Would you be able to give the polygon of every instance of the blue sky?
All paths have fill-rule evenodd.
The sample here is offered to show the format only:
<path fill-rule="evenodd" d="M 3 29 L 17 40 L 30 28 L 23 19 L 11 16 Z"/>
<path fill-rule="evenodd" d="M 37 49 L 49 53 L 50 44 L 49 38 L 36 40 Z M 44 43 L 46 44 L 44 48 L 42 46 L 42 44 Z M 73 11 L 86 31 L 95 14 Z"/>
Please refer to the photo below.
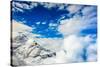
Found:
<path fill-rule="evenodd" d="M 51 38 L 56 37 L 60 38 L 64 37 L 63 33 L 58 30 L 60 25 L 62 24 L 60 23 L 64 20 L 69 20 L 75 18 L 77 18 L 77 15 L 80 19 L 78 20 L 83 21 L 82 24 L 85 23 L 86 23 L 86 25 L 82 26 L 86 28 L 82 28 L 79 32 L 78 30 L 78 33 L 76 34 L 81 35 L 96 34 L 97 32 L 97 12 L 96 14 L 97 9 L 95 8 L 98 8 L 94 5 L 95 6 L 89 5 L 77 5 L 65 4 L 61 3 L 63 4 L 47 3 L 41 3 L 35 2 L 15 1 L 16 2 L 12 2 L 12 20 L 15 20 L 29 26 L 33 28 L 33 32 L 32 30 L 33 33 L 43 35 L 40 37 L 42 37 L 46 38 L 44 37 Z M 70 21 L 66 22 L 66 23 L 70 23 L 68 22 Z M 80 24 L 79 26 L 81 26 Z M 73 32 L 72 34 L 74 34 Z"/>

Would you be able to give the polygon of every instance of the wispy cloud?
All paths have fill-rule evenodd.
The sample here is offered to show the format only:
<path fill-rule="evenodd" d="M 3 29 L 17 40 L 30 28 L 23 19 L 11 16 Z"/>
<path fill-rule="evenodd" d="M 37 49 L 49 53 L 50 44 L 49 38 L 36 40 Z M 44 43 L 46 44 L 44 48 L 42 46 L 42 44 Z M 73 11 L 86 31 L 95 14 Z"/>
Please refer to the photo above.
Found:
<path fill-rule="evenodd" d="M 91 12 L 92 14 L 95 10 L 96 12 L 96 6 L 87 6 L 83 8 L 82 11 L 83 15 L 91 15 Z"/>
<path fill-rule="evenodd" d="M 28 10 L 33 8 L 36 7 L 37 7 L 37 3 L 33 2 L 30 2 L 30 4 L 26 4 L 29 2 L 25 3 L 20 1 L 20 2 L 13 1 L 12 4 L 12 11 L 17 11 L 24 12 L 24 10 Z"/>
<path fill-rule="evenodd" d="M 19 1 L 20 2 L 14 1 L 12 3 L 12 11 L 17 11 L 24 12 L 24 9 L 29 10 L 33 8 L 38 6 L 39 5 L 40 5 L 48 9 L 57 8 L 58 10 L 62 10 L 67 8 L 67 5 L 63 3 L 62 4 L 58 3 L 59 4 L 54 3 L 44 2 L 36 3 L 38 2 L 29 2 L 30 3 L 31 4 L 26 4 L 28 3 L 27 1 L 27 3 Z"/>

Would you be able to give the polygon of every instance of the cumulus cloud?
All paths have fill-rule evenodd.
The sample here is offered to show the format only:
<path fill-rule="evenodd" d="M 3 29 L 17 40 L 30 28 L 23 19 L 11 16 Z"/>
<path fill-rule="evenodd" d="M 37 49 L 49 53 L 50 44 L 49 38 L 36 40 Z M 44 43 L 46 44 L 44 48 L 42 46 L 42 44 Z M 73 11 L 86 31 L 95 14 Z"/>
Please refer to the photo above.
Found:
<path fill-rule="evenodd" d="M 94 44 L 90 42 L 94 39 L 91 37 L 89 37 L 93 35 L 88 35 L 84 37 L 80 36 L 72 35 L 70 35 L 64 39 L 64 43 L 63 47 L 64 51 L 62 51 L 62 50 L 57 53 L 56 62 L 59 63 L 74 62 L 90 61 L 96 61 L 97 57 L 96 50 L 97 52 L 97 46 L 96 45 L 98 44 L 94 43 Z M 86 55 L 86 59 L 85 61 L 83 55 Z M 87 52 L 84 52 L 84 48 L 86 51 Z"/>
<path fill-rule="evenodd" d="M 66 54 L 66 62 L 79 62 L 84 61 L 82 56 L 80 55 L 83 55 L 83 50 L 85 46 L 81 41 L 81 38 L 76 36 L 77 35 L 72 35 L 68 36 L 68 37 L 64 39 L 64 49 L 67 53 Z"/>
<path fill-rule="evenodd" d="M 76 12 L 77 12 L 83 7 L 79 7 L 75 5 L 71 5 L 67 8 L 70 13 L 76 13 L 73 17 L 69 19 L 65 19 L 60 21 L 60 25 L 58 27 L 58 31 L 63 35 L 65 39 L 64 40 L 64 49 L 67 53 L 66 55 L 63 51 L 61 52 L 63 57 L 62 57 L 60 57 L 62 62 L 74 62 L 89 61 L 96 61 L 97 59 L 97 45 L 96 47 L 97 43 L 95 42 L 96 40 L 95 36 L 97 35 L 88 35 L 87 33 L 87 35 L 83 37 L 84 36 L 77 36 L 82 30 L 87 29 L 96 28 L 97 18 L 95 15 L 96 15 L 96 11 L 93 11 L 97 8 L 94 7 L 90 7 L 89 5 L 88 9 L 87 7 L 82 10 L 83 14 L 83 16 L 79 16 Z M 86 57 L 86 60 L 84 60 L 83 55 L 87 56 Z M 67 59 L 63 59 L 63 58 L 64 57 Z M 86 50 L 86 52 L 83 51 Z M 89 6 L 90 8 L 89 10 Z M 58 59 L 59 57 L 58 55 Z M 74 11 L 75 10 L 77 11 Z M 94 42 L 96 43 L 93 43 Z"/>
<path fill-rule="evenodd" d="M 64 36 L 75 33 L 79 33 L 85 26 L 85 23 L 84 25 L 83 20 L 82 22 L 80 17 L 74 17 L 74 18 L 62 20 L 60 23 L 62 24 L 60 26 L 59 24 L 58 31 L 61 32 Z"/>

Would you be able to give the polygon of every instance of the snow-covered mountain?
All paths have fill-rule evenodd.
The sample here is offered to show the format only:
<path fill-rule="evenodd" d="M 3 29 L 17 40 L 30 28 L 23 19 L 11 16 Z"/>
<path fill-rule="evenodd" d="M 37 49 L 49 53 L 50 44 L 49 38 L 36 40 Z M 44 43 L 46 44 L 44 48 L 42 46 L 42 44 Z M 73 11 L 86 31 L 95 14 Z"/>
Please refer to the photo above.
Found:
<path fill-rule="evenodd" d="M 55 63 L 55 60 L 54 59 L 56 55 L 56 52 L 60 50 L 61 49 L 62 39 L 58 39 L 46 38 L 36 38 L 36 36 L 40 36 L 41 35 L 30 33 L 32 32 L 32 28 L 21 23 L 19 23 L 15 21 L 13 21 L 12 26 L 13 26 L 12 35 L 12 49 L 13 47 L 12 52 L 12 65 L 31 65 L 42 64 L 46 64 Z M 54 49 L 57 48 L 59 49 Z M 51 63 L 50 61 L 51 59 Z"/>

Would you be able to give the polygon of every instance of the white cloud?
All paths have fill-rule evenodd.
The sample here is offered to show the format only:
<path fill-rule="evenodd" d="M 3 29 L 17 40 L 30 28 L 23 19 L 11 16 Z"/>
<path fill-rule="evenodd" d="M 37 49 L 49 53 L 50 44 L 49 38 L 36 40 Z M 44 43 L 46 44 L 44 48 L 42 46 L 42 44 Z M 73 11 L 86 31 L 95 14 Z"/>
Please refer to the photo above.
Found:
<path fill-rule="evenodd" d="M 42 22 L 42 24 L 46 24 L 46 22 Z"/>
<path fill-rule="evenodd" d="M 49 25 L 50 27 L 59 25 L 56 23 L 49 23 Z"/>
<path fill-rule="evenodd" d="M 97 43 L 93 44 L 92 44 L 87 47 L 87 61 L 97 61 Z"/>
<path fill-rule="evenodd" d="M 35 2 L 31 2 L 30 7 L 31 8 L 37 7 L 38 5 L 39 4 Z"/>
<path fill-rule="evenodd" d="M 46 8 L 50 9 L 56 7 L 58 5 L 53 3 L 49 3 L 41 2 L 43 3 L 39 3 L 42 5 Z"/>
<path fill-rule="evenodd" d="M 78 12 L 83 6 L 79 5 L 69 5 L 67 8 L 67 9 L 71 14 L 74 13 Z"/>
<path fill-rule="evenodd" d="M 13 2 L 12 3 L 12 11 L 18 11 L 22 12 L 24 11 L 20 8 L 19 7 L 23 7 L 21 5 L 21 4 Z M 20 6 L 18 7 L 15 6 Z"/>
<path fill-rule="evenodd" d="M 73 34 L 78 33 L 85 27 L 85 23 L 84 25 L 83 20 L 82 22 L 80 17 L 74 17 L 74 18 L 62 20 L 61 23 L 61 25 L 59 25 L 58 30 L 60 32 L 65 36 L 71 34 L 75 33 Z"/>
<path fill-rule="evenodd" d="M 42 22 L 36 22 L 37 25 L 41 23 Z"/>
<path fill-rule="evenodd" d="M 23 12 L 22 8 L 24 7 L 19 3 L 17 2 L 12 2 L 12 11 L 18 11 Z"/>
<path fill-rule="evenodd" d="M 88 35 L 84 37 L 74 35 L 70 35 L 64 39 L 64 43 L 63 47 L 64 51 L 62 51 L 62 50 L 57 53 L 56 62 L 59 63 L 64 63 L 75 62 L 79 62 L 84 61 L 83 55 L 87 54 L 86 55 L 86 59 L 87 57 L 86 61 L 96 61 L 97 57 L 97 53 L 96 55 L 97 50 L 97 46 L 96 45 L 98 44 L 94 43 L 94 44 L 90 42 L 94 40 L 92 39 L 94 38 L 90 37 L 95 35 Z M 84 53 L 84 49 L 86 49 L 86 53 Z M 66 52 L 67 53 L 64 52 L 65 50 Z"/>
<path fill-rule="evenodd" d="M 92 11 L 93 13 L 96 8 L 93 6 L 86 6 L 88 7 L 84 7 L 82 10 L 83 15 L 91 15 Z"/>
<path fill-rule="evenodd" d="M 64 39 L 64 49 L 67 53 L 66 54 L 66 62 L 78 62 L 83 61 L 83 59 L 81 55 L 83 54 L 83 50 L 85 46 L 81 41 L 81 38 L 75 35 L 70 35 Z M 81 59 L 81 60 L 80 61 L 80 59 Z"/>
<path fill-rule="evenodd" d="M 58 38 L 54 39 L 56 38 L 39 38 L 35 40 L 39 43 L 39 44 L 45 48 L 50 49 L 50 50 L 56 52 L 54 51 L 58 51 L 63 47 L 61 47 L 63 43 L 63 39 Z"/>
<path fill-rule="evenodd" d="M 61 10 L 65 8 L 65 6 L 64 5 L 60 5 L 58 9 Z"/>
<path fill-rule="evenodd" d="M 68 5 L 69 4 L 67 4 L 61 3 L 63 4 L 58 4 L 58 10 L 63 10 L 67 9 Z"/>
<path fill-rule="evenodd" d="M 24 12 L 24 9 L 28 10 L 33 8 L 37 6 L 37 3 L 33 2 L 30 3 L 30 5 L 25 3 L 19 2 L 12 2 L 12 11 L 17 11 Z"/>
<path fill-rule="evenodd" d="M 87 35 L 84 39 L 85 42 L 90 44 L 91 42 L 95 41 L 96 34 L 94 35 Z"/>
<path fill-rule="evenodd" d="M 55 30 L 57 28 L 58 24 L 56 23 L 49 23 L 49 28 L 53 30 Z"/>
<path fill-rule="evenodd" d="M 55 63 L 66 63 L 67 60 L 65 59 L 67 59 L 66 54 L 63 50 L 58 51 L 60 52 L 56 52 L 56 58 L 54 59 L 55 61 Z"/>
<path fill-rule="evenodd" d="M 57 3 L 59 4 L 55 3 L 51 3 L 44 2 L 40 3 L 42 5 L 46 8 L 50 9 L 53 8 L 57 8 L 58 10 L 62 10 L 66 9 L 68 5 L 63 3 Z"/>

